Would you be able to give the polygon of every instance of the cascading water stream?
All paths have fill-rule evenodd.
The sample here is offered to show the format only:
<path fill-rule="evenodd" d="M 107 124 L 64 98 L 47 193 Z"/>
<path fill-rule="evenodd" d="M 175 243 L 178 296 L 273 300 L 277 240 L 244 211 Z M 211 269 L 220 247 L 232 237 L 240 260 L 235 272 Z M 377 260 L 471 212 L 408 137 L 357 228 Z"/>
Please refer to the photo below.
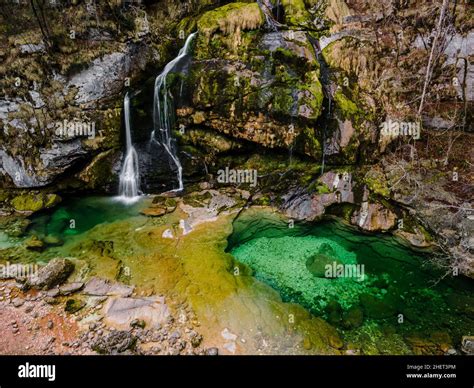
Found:
<path fill-rule="evenodd" d="M 134 202 L 139 196 L 139 178 L 138 157 L 135 149 L 132 144 L 131 133 L 130 106 L 130 100 L 127 92 L 124 98 L 124 115 L 126 134 L 126 155 L 120 175 L 119 191 L 120 199 L 129 202 Z"/>
<path fill-rule="evenodd" d="M 271 31 L 276 32 L 281 25 L 275 18 L 273 14 L 272 15 L 272 10 L 273 6 L 269 0 L 257 0 L 257 2 L 264 15 L 266 20 L 266 24 Z"/>
<path fill-rule="evenodd" d="M 307 33 L 308 38 L 312 45 L 316 53 L 317 59 L 320 65 L 321 81 L 322 86 L 324 95 L 327 102 L 327 108 L 325 116 L 325 120 L 323 128 L 322 139 L 322 153 L 321 174 L 325 173 L 324 172 L 326 159 L 327 148 L 326 150 L 327 134 L 327 130 L 328 122 L 331 118 L 332 112 L 332 93 L 330 83 L 330 72 L 329 67 L 325 61 L 322 55 L 321 45 L 317 39 L 308 34 Z"/>
<path fill-rule="evenodd" d="M 184 187 L 182 176 L 182 166 L 178 157 L 172 136 L 172 131 L 174 123 L 174 110 L 173 97 L 170 91 L 167 82 L 167 76 L 175 67 L 181 59 L 188 55 L 192 41 L 197 33 L 193 33 L 188 36 L 184 45 L 179 52 L 177 57 L 167 64 L 161 74 L 158 75 L 155 81 L 154 92 L 153 119 L 153 130 L 150 139 L 150 143 L 155 143 L 163 147 L 177 169 L 177 175 L 179 187 L 170 191 L 182 191 Z"/>

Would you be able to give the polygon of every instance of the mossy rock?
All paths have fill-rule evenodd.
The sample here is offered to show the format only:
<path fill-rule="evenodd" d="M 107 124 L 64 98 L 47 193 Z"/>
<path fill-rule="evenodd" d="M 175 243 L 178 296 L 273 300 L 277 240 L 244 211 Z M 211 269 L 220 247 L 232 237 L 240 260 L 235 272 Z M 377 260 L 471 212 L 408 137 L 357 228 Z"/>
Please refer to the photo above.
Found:
<path fill-rule="evenodd" d="M 208 37 L 219 30 L 225 34 L 232 34 L 237 31 L 256 29 L 263 25 L 264 21 L 264 16 L 257 3 L 249 3 L 237 2 L 226 5 L 205 13 L 198 21 L 197 24 L 198 30 Z"/>
<path fill-rule="evenodd" d="M 362 326 L 364 318 L 364 314 L 362 309 L 357 306 L 353 306 L 347 310 L 343 315 L 342 326 L 347 329 L 354 329 L 359 327 Z"/>
<path fill-rule="evenodd" d="M 358 106 L 350 99 L 346 95 L 343 91 L 339 89 L 335 92 L 334 96 L 334 100 L 336 104 L 336 108 L 340 113 L 343 118 L 351 120 L 357 119 L 360 117 L 361 113 Z"/>
<path fill-rule="evenodd" d="M 69 299 L 66 301 L 65 310 L 65 311 L 71 314 L 72 314 L 82 309 L 86 304 L 84 301 L 75 299 Z"/>
<path fill-rule="evenodd" d="M 285 13 L 285 23 L 291 26 L 304 27 L 308 26 L 312 20 L 311 14 L 307 11 L 304 0 L 281 0 L 281 5 L 283 6 Z"/>
<path fill-rule="evenodd" d="M 49 194 L 41 193 L 37 194 L 30 193 L 26 194 L 23 194 L 13 198 L 10 203 L 16 211 L 23 212 L 31 212 L 31 213 L 46 209 L 51 208 L 61 202 L 61 198 L 56 194 Z"/>
<path fill-rule="evenodd" d="M 380 170 L 376 169 L 372 169 L 364 176 L 364 181 L 371 192 L 382 196 L 388 198 L 390 195 L 390 191 L 387 180 L 384 173 Z"/>
<path fill-rule="evenodd" d="M 33 251 L 42 252 L 46 247 L 44 242 L 36 236 L 31 236 L 30 238 L 25 241 L 26 248 L 29 250 Z"/>
<path fill-rule="evenodd" d="M 20 237 L 24 235 L 28 227 L 32 223 L 29 219 L 22 217 L 14 217 L 10 216 L 8 217 L 0 217 L 0 229 L 4 231 L 7 236 L 14 237 Z"/>
<path fill-rule="evenodd" d="M 319 71 L 314 70 L 306 73 L 305 79 L 305 83 L 298 85 L 299 89 L 305 92 L 305 96 L 301 101 L 300 105 L 305 105 L 310 108 L 312 112 L 308 115 L 307 119 L 318 119 L 322 112 L 323 101 L 323 97 L 324 99 L 322 85 L 319 79 Z"/>
<path fill-rule="evenodd" d="M 363 306 L 364 310 L 368 317 L 376 319 L 384 319 L 389 318 L 395 316 L 396 312 L 396 308 L 392 305 L 385 299 L 381 299 L 373 295 L 366 293 L 359 295 L 360 304 Z"/>
<path fill-rule="evenodd" d="M 340 324 L 340 323 L 342 319 L 342 315 L 343 311 L 341 305 L 335 300 L 331 300 L 327 305 L 325 308 L 325 312 L 327 315 L 327 319 L 330 324 L 336 325 Z"/>
<path fill-rule="evenodd" d="M 308 126 L 304 126 L 296 141 L 298 148 L 305 154 L 315 159 L 316 160 L 320 160 L 322 155 L 322 148 L 320 139 L 317 137 L 316 130 L 313 128 Z"/>
<path fill-rule="evenodd" d="M 194 207 L 203 207 L 210 203 L 210 202 L 212 198 L 212 194 L 207 191 L 203 193 L 192 193 L 188 195 L 183 198 L 183 203 Z"/>
<path fill-rule="evenodd" d="M 328 194 L 332 192 L 332 190 L 324 183 L 319 180 L 317 180 L 311 184 L 308 188 L 308 189 L 310 192 L 314 192 L 321 195 L 322 194 Z"/>
<path fill-rule="evenodd" d="M 271 199 L 270 197 L 266 195 L 263 195 L 253 199 L 252 203 L 255 205 L 260 206 L 270 206 L 271 204 Z"/>
<path fill-rule="evenodd" d="M 172 198 L 164 196 L 155 196 L 152 201 L 153 204 L 156 205 L 160 205 L 167 208 L 172 208 L 173 210 L 176 208 L 177 204 L 177 200 L 174 198 Z"/>

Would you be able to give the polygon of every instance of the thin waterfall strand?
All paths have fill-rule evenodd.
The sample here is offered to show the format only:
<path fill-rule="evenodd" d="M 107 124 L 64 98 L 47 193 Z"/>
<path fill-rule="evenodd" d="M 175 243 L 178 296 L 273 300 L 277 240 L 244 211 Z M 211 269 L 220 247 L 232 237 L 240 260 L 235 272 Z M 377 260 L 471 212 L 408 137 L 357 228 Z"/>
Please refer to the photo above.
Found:
<path fill-rule="evenodd" d="M 124 96 L 124 114 L 126 134 L 126 155 L 120 176 L 119 191 L 120 198 L 129 201 L 133 201 L 138 198 L 139 190 L 139 177 L 138 156 L 132 144 L 131 133 L 130 110 L 130 101 L 128 93 Z"/>
<path fill-rule="evenodd" d="M 161 145 L 177 168 L 177 175 L 179 187 L 171 191 L 182 191 L 184 188 L 182 176 L 183 169 L 174 146 L 172 136 L 172 129 L 174 125 L 174 107 L 170 90 L 168 89 L 167 76 L 171 72 L 181 59 L 185 57 L 188 53 L 193 39 L 197 33 L 192 33 L 186 40 L 185 44 L 178 53 L 178 56 L 168 63 L 161 74 L 157 76 L 155 81 L 154 94 L 153 123 L 154 123 L 153 130 L 151 135 L 150 142 Z"/>

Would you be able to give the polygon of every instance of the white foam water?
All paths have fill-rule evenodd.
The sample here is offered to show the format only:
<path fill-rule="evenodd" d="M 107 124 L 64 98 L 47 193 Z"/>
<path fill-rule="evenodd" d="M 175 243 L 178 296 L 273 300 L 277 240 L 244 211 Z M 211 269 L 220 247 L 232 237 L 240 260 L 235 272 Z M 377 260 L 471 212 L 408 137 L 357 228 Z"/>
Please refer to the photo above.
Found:
<path fill-rule="evenodd" d="M 127 203 L 135 203 L 139 198 L 139 184 L 140 180 L 139 175 L 138 157 L 135 149 L 132 144 L 131 133 L 130 108 L 130 100 L 127 92 L 124 98 L 124 114 L 126 134 L 126 155 L 120 175 L 119 192 L 119 199 Z"/>
<path fill-rule="evenodd" d="M 182 175 L 183 170 L 174 145 L 172 142 L 172 129 L 174 122 L 174 108 L 167 82 L 167 75 L 171 72 L 181 59 L 183 59 L 189 52 L 192 41 L 197 33 L 193 33 L 188 36 L 184 45 L 179 52 L 176 58 L 175 58 L 167 64 L 161 74 L 158 75 L 155 81 L 154 94 L 154 105 L 153 116 L 154 128 L 151 134 L 150 143 L 155 143 L 161 145 L 164 149 L 177 169 L 178 188 L 171 190 L 173 192 L 182 191 L 184 187 Z"/>

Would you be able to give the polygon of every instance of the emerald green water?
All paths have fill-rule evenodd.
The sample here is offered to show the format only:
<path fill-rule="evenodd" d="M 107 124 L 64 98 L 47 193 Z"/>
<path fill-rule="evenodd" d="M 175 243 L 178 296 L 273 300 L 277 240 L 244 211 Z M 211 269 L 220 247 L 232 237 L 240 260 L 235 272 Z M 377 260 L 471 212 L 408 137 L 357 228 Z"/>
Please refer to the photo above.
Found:
<path fill-rule="evenodd" d="M 84 198 L 70 198 L 51 212 L 45 212 L 32 218 L 32 223 L 28 232 L 42 238 L 46 236 L 53 236 L 62 240 L 66 240 L 71 237 L 85 232 L 100 224 L 109 223 L 137 215 L 139 211 L 143 206 L 143 201 L 139 201 L 133 204 L 126 204 L 115 198 L 111 197 L 86 197 Z"/>
<path fill-rule="evenodd" d="M 241 263 L 248 267 L 257 279 L 269 285 L 280 293 L 284 301 L 298 303 L 315 315 L 322 317 L 338 328 L 344 339 L 353 342 L 366 353 L 413 353 L 408 338 L 413 337 L 424 339 L 430 343 L 441 343 L 442 347 L 458 347 L 462 336 L 474 334 L 474 286 L 472 281 L 458 277 L 447 277 L 437 283 L 443 273 L 427 263 L 431 253 L 411 250 L 391 235 L 364 235 L 355 229 L 333 220 L 323 221 L 316 224 L 296 224 L 291 229 L 286 221 L 263 212 L 246 212 L 234 222 L 234 232 L 229 238 L 229 252 Z M 339 264 L 358 264 L 364 267 L 364 280 L 357 276 L 349 277 L 326 278 L 324 272 L 324 264 L 335 262 Z M 391 335 L 390 347 L 380 339 Z M 437 353 L 433 344 L 432 352 Z"/>
<path fill-rule="evenodd" d="M 315 316 L 321 317 L 336 328 L 344 342 L 344 349 L 356 349 L 363 354 L 441 354 L 450 348 L 459 349 L 462 336 L 474 335 L 474 281 L 460 277 L 447 277 L 439 280 L 444 273 L 428 264 L 430 251 L 414 251 L 390 235 L 362 234 L 356 229 L 334 220 L 327 220 L 312 224 L 296 224 L 291 229 L 283 217 L 266 210 L 251 209 L 242 213 L 233 224 L 233 232 L 228 238 L 227 251 L 232 254 L 241 268 L 240 275 L 252 277 L 278 291 L 283 301 L 299 304 Z M 80 250 L 75 249 L 74 242 L 86 238 L 104 238 L 100 231 L 104 230 L 108 240 L 116 240 L 117 256 L 128 262 L 126 255 L 128 248 L 120 245 L 120 241 L 127 241 L 138 224 L 148 225 L 149 233 L 160 223 L 139 214 L 149 201 L 145 199 L 131 205 L 124 204 L 113 198 L 98 197 L 67 200 L 53 211 L 34 216 L 28 234 L 43 238 L 53 236 L 65 243 L 73 243 L 56 249 L 53 245 L 39 255 L 54 257 L 58 254 L 69 254 L 68 248 L 76 255 L 89 245 L 82 245 Z M 142 257 L 154 257 L 166 248 L 167 240 L 158 239 L 153 233 L 144 235 L 140 250 Z M 325 264 L 333 264 L 363 266 L 363 276 L 326 277 Z M 189 236 L 187 249 L 200 252 L 200 239 L 192 240 L 193 232 Z M 156 263 L 156 269 L 146 269 L 145 273 L 165 270 L 160 260 L 150 259 L 150 263 Z M 215 224 L 209 223 L 205 228 L 213 228 Z M 138 266 L 136 276 L 141 280 Z M 104 258 L 104 267 L 110 259 Z M 121 221 L 134 220 L 130 224 Z M 174 265 L 176 257 L 168 265 Z"/>

